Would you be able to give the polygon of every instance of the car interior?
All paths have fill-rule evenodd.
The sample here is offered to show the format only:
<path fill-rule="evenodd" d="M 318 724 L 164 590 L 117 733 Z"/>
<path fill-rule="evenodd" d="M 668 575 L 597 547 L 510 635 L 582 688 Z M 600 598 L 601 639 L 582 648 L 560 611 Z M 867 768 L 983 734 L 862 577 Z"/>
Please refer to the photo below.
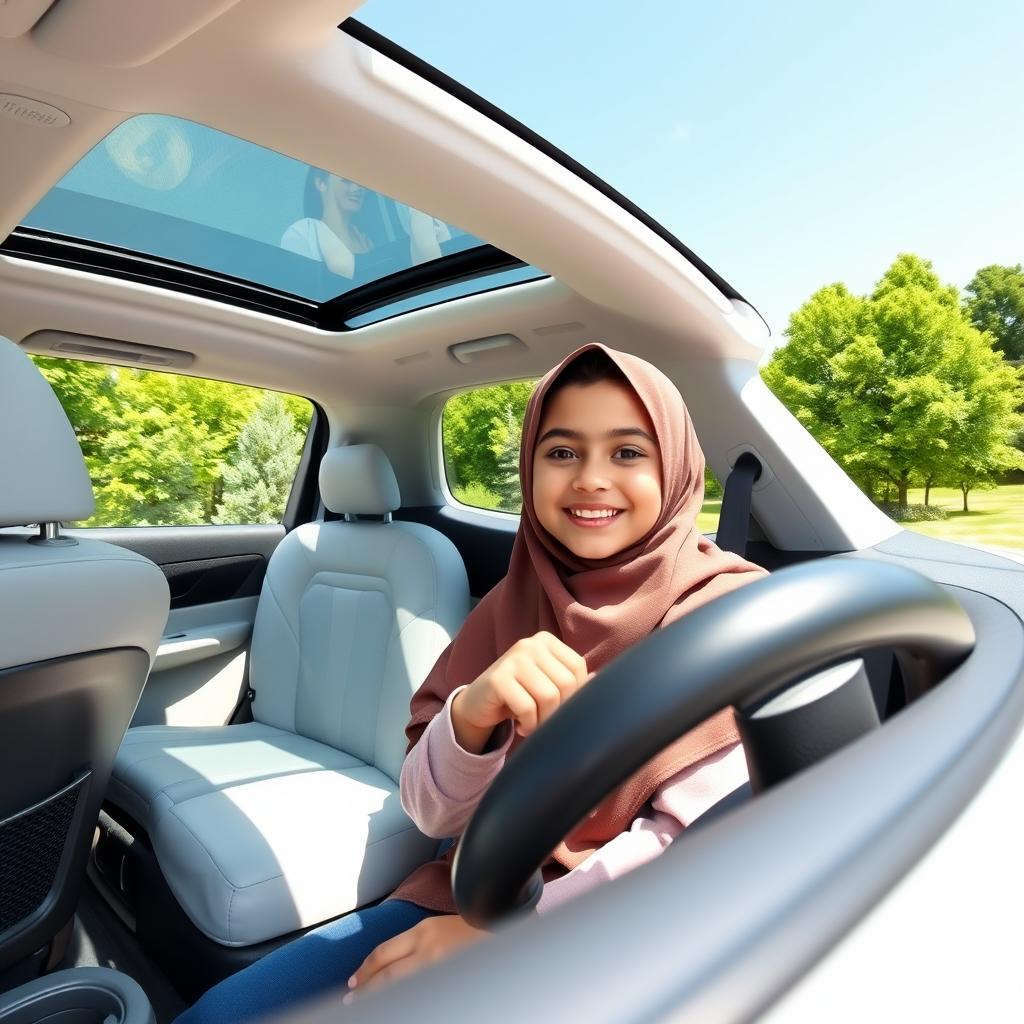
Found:
<path fill-rule="evenodd" d="M 316 926 L 384 898 L 438 847 L 408 820 L 397 797 L 410 698 L 476 602 L 505 575 L 519 516 L 459 501 L 442 446 L 442 417 L 448 399 L 490 385 L 537 379 L 579 345 L 595 340 L 652 361 L 679 386 L 713 474 L 726 485 L 717 541 L 770 570 L 765 580 L 702 608 L 627 652 L 541 729 L 497 781 L 462 838 L 455 884 L 460 909 L 495 930 L 491 940 L 344 1008 L 353 1020 L 443 1019 L 782 1020 L 799 1003 L 820 1019 L 849 977 L 893 971 L 923 991 L 936 959 L 914 954 L 913 905 L 941 901 L 964 872 L 951 838 L 968 818 L 974 840 L 1019 853 L 1022 841 L 990 796 L 1024 759 L 1024 563 L 908 532 L 877 509 L 761 382 L 757 367 L 771 337 L 754 304 L 624 196 L 500 110 L 358 22 L 357 2 L 238 0 L 151 6 L 113 0 L 33 0 L 0 10 L 0 766 L 0 1022 L 168 1022 L 214 984 Z M 308 399 L 313 413 L 280 522 L 73 527 L 93 513 L 93 489 L 75 430 L 29 354 L 262 387 Z M 543 917 L 528 913 L 538 867 L 552 847 L 602 797 L 671 740 L 728 704 L 738 708 L 752 782 L 711 810 L 654 862 Z M 279 245 L 309 167 L 365 188 L 363 231 L 381 241 L 350 279 Z M 220 192 L 181 213 L 190 175 L 263 208 L 268 229 L 231 226 Z M 432 257 L 410 264 L 411 221 L 421 211 L 447 226 Z M 282 198 L 237 155 L 250 149 L 297 189 Z M 994 964 L 984 943 L 942 954 Z M 503 999 L 511 966 L 535 983 Z M 599 767 L 580 757 L 581 735 L 604 751 Z M 302 1020 L 336 1019 L 330 1000 Z M 99 180 L 104 159 L 122 177 Z"/>

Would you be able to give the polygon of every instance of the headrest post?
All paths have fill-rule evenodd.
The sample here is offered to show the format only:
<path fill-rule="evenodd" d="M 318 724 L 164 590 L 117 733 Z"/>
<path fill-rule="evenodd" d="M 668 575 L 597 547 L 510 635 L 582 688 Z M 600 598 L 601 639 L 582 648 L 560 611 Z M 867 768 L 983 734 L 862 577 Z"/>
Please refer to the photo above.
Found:
<path fill-rule="evenodd" d="M 79 542 L 74 538 L 61 535 L 59 522 L 47 522 L 39 524 L 40 533 L 36 536 L 29 538 L 29 543 L 48 546 L 76 546 Z"/>

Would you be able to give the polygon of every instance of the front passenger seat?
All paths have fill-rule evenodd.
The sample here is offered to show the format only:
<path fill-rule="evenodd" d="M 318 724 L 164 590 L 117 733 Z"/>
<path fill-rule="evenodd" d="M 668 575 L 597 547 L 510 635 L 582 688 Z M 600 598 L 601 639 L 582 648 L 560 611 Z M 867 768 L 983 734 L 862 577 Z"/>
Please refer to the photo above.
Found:
<path fill-rule="evenodd" d="M 87 519 L 95 510 L 88 473 L 75 434 L 54 393 L 25 353 L 9 340 L 0 337 L 0 528 L 39 524 L 38 534 L 0 530 L 0 927 L 0 973 L 17 963 L 20 980 L 39 971 L 47 945 L 73 916 L 97 818 L 115 754 L 136 707 L 168 614 L 169 590 L 163 574 L 152 562 L 130 551 L 97 540 L 62 537 L 60 522 Z"/>
<path fill-rule="evenodd" d="M 254 694 L 251 723 L 203 728 L 146 726 L 130 729 L 116 761 L 109 798 L 144 828 L 167 884 L 195 927 L 220 946 L 247 947 L 311 926 L 381 898 L 435 851 L 436 841 L 421 835 L 399 805 L 398 787 L 411 696 L 460 627 L 469 609 L 468 582 L 460 554 L 444 535 L 419 523 L 391 521 L 391 512 L 400 507 L 399 489 L 389 460 L 377 445 L 361 444 L 329 449 L 320 466 L 320 491 L 327 508 L 352 520 L 304 523 L 285 537 L 270 560 L 258 606 L 251 646 L 249 677 Z"/>

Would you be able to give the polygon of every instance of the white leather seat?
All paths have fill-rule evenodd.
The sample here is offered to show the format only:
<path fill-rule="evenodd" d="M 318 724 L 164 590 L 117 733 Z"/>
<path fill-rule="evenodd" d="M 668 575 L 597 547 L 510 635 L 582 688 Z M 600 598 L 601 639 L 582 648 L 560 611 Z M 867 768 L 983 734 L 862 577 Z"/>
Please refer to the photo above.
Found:
<path fill-rule="evenodd" d="M 42 947 L 73 915 L 100 805 L 117 747 L 135 710 L 168 614 L 169 594 L 166 580 L 156 565 L 134 552 L 95 540 L 60 537 L 60 522 L 87 519 L 95 509 L 91 484 L 77 439 L 54 393 L 25 353 L 8 340 L 0 337 L 0 528 L 43 524 L 39 532 L 0 530 L 0 779 L 0 890 L 0 971 Z"/>
<path fill-rule="evenodd" d="M 254 627 L 250 663 L 254 723 L 210 728 L 141 727 L 130 730 L 116 760 L 109 797 L 146 827 L 167 882 L 192 922 L 211 939 L 228 946 L 251 945 L 325 920 L 384 896 L 433 851 L 437 842 L 420 834 L 400 808 L 397 785 L 405 750 L 410 698 L 465 619 L 470 603 L 465 569 L 455 546 L 438 532 L 416 523 L 364 520 L 304 524 L 284 538 L 269 563 Z M 332 448 L 320 467 L 320 486 L 325 505 L 339 514 L 389 516 L 400 504 L 397 482 L 385 454 L 373 444 Z"/>

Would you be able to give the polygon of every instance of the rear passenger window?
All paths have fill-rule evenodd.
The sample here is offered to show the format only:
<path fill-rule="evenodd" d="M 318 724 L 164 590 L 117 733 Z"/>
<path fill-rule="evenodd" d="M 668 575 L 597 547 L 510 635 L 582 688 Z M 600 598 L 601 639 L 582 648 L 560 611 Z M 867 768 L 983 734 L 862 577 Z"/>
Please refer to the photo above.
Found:
<path fill-rule="evenodd" d="M 448 400 L 442 413 L 442 443 L 446 478 L 451 495 L 460 503 L 478 508 L 516 513 L 521 512 L 522 498 L 518 477 L 521 430 L 527 402 L 535 381 L 527 381 L 485 387 L 462 393 Z M 705 470 L 705 500 L 696 522 L 701 533 L 714 533 L 717 529 L 721 505 L 722 487 L 710 470 Z"/>
<path fill-rule="evenodd" d="M 522 424 L 528 399 L 535 381 L 527 381 L 490 386 L 459 394 L 448 400 L 442 414 L 442 441 L 446 476 L 449 489 L 458 502 L 475 507 L 517 513 L 521 510 L 522 498 L 519 482 L 519 453 Z"/>
<path fill-rule="evenodd" d="M 34 355 L 33 359 L 58 396 L 74 428 L 87 463 L 96 500 L 95 515 L 75 526 L 106 527 L 271 523 L 281 522 L 314 408 L 308 400 L 297 396 L 195 377 Z"/>

